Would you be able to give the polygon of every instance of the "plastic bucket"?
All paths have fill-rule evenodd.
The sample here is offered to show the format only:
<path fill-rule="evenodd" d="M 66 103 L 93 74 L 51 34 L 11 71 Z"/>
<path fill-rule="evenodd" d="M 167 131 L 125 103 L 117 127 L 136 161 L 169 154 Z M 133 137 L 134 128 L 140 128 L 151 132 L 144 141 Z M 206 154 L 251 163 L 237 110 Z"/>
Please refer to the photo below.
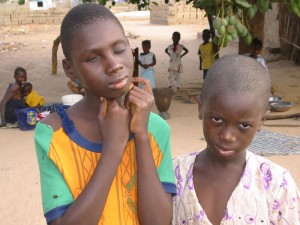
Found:
<path fill-rule="evenodd" d="M 18 109 L 15 111 L 16 113 L 19 126 L 20 130 L 25 131 L 34 129 L 36 127 L 38 111 L 36 108 L 24 108 L 22 109 Z"/>
<path fill-rule="evenodd" d="M 71 106 L 72 105 L 79 101 L 83 98 L 83 96 L 79 94 L 68 94 L 70 95 L 66 95 L 62 96 L 62 101 L 63 105 Z"/>

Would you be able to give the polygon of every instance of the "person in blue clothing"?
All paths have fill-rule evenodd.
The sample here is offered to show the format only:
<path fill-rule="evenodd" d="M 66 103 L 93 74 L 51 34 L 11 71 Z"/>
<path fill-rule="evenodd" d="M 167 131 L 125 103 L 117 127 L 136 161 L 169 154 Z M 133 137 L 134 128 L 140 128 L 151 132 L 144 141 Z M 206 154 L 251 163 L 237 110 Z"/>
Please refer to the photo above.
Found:
<path fill-rule="evenodd" d="M 154 88 L 156 87 L 155 82 L 155 74 L 153 66 L 157 65 L 156 64 L 156 58 L 154 53 L 152 52 L 150 52 L 151 46 L 151 41 L 149 40 L 145 40 L 143 41 L 142 42 L 142 46 L 143 52 L 139 54 L 138 61 L 138 63 L 140 67 L 140 76 L 145 79 L 148 79 L 150 82 L 152 88 Z"/>
<path fill-rule="evenodd" d="M 15 112 L 16 109 L 19 109 L 26 108 L 26 104 L 21 90 L 22 86 L 27 80 L 27 73 L 25 69 L 21 67 L 17 67 L 14 72 L 14 76 L 15 82 L 10 84 L 5 93 L 4 96 L 1 101 L 0 106 L 0 115 L 1 113 L 0 127 L 18 127 L 17 120 L 17 116 Z"/>
<path fill-rule="evenodd" d="M 136 225 L 140 224 L 147 225 L 170 225 L 172 217 L 172 195 L 176 193 L 176 188 L 172 165 L 170 146 L 170 129 L 167 123 L 157 115 L 150 112 L 154 102 L 152 90 L 149 81 L 138 77 L 132 78 L 133 70 L 133 55 L 122 25 L 109 9 L 101 5 L 92 3 L 85 3 L 72 8 L 65 17 L 61 26 L 61 44 L 65 58 L 62 63 L 66 74 L 74 83 L 78 78 L 85 91 L 85 97 L 67 109 L 52 113 L 38 123 L 35 130 L 35 144 L 40 171 L 43 208 L 47 223 L 53 225 L 68 224 L 83 225 L 92 224 L 105 225 L 124 224 Z M 144 90 L 132 85 L 133 81 L 144 85 Z"/>

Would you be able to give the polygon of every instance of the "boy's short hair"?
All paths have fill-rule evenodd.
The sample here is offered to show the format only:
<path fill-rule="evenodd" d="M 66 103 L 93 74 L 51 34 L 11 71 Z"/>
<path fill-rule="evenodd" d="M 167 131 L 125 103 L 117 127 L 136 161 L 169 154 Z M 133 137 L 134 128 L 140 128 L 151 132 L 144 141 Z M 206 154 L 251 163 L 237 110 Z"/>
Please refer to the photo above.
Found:
<path fill-rule="evenodd" d="M 33 87 L 33 85 L 29 82 L 27 82 L 23 84 L 22 87 L 23 89 L 28 88 L 32 89 Z"/>
<path fill-rule="evenodd" d="M 203 35 L 209 35 L 210 37 L 211 33 L 209 29 L 204 29 L 202 32 Z"/>
<path fill-rule="evenodd" d="M 79 29 L 84 25 L 92 23 L 98 19 L 102 19 L 103 21 L 110 20 L 115 21 L 123 29 L 122 25 L 112 12 L 107 8 L 99 4 L 91 3 L 84 3 L 73 8 L 67 13 L 62 22 L 60 33 L 61 43 L 64 54 L 66 58 L 70 58 L 70 50 L 73 43 L 74 37 Z"/>
<path fill-rule="evenodd" d="M 142 46 L 145 45 L 150 45 L 151 47 L 151 41 L 149 40 L 143 40 L 142 42 Z"/>
<path fill-rule="evenodd" d="M 203 101 L 208 98 L 213 94 L 217 92 L 221 94 L 230 91 L 236 93 L 244 93 L 250 96 L 255 95 L 259 101 L 263 101 L 266 107 L 270 96 L 271 80 L 268 72 L 257 60 L 250 57 L 245 56 L 241 55 L 228 55 L 220 58 L 216 61 L 208 71 L 207 77 L 204 81 L 202 92 L 202 96 Z"/>
<path fill-rule="evenodd" d="M 253 38 L 252 42 L 251 43 L 251 47 L 254 49 L 262 49 L 263 45 L 262 41 L 257 38 Z"/>
<path fill-rule="evenodd" d="M 16 68 L 14 72 L 14 76 L 15 76 L 20 72 L 24 72 L 22 73 L 27 74 L 26 70 L 22 67 L 16 67 Z"/>

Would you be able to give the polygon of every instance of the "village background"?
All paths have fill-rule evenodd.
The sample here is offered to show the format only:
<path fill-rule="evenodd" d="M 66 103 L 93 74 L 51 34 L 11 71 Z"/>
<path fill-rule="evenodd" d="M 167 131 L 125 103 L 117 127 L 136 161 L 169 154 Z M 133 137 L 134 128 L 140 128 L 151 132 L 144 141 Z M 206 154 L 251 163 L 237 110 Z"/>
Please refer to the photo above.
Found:
<path fill-rule="evenodd" d="M 171 36 L 174 31 L 179 31 L 182 37 L 181 42 L 191 51 L 183 59 L 184 71 L 182 75 L 183 91 L 173 96 L 169 111 L 171 118 L 165 121 L 171 126 L 171 144 L 173 156 L 201 150 L 206 147 L 202 132 L 202 125 L 197 114 L 197 105 L 193 103 L 192 99 L 187 99 L 185 93 L 198 93 L 203 85 L 202 73 L 199 69 L 199 60 L 197 54 L 198 47 L 201 42 L 201 31 L 208 27 L 204 13 L 182 3 L 166 5 L 160 5 L 150 13 L 150 11 L 143 11 L 137 12 L 134 6 L 116 7 L 111 10 L 120 18 L 132 48 L 141 48 L 141 40 L 150 39 L 152 43 L 152 50 L 156 55 L 157 63 L 155 67 L 157 87 L 167 87 L 167 79 L 168 56 L 163 51 L 171 42 Z M 63 71 L 60 62 L 63 57 L 61 49 L 58 50 L 58 66 L 56 75 L 52 75 L 51 55 L 53 42 L 59 34 L 59 25 L 68 8 L 57 3 L 54 8 L 46 9 L 40 9 L 47 5 L 47 1 L 32 1 L 23 6 L 19 6 L 15 4 L 0 4 L 0 94 L 2 98 L 9 83 L 13 82 L 13 72 L 16 66 L 23 66 L 28 71 L 28 81 L 32 82 L 35 90 L 46 98 L 47 102 L 60 102 L 63 95 L 70 94 L 67 84 L 68 80 Z M 35 131 L 21 131 L 17 129 L 0 129 L 0 225 L 36 225 L 45 224 L 42 209 L 38 167 L 36 159 L 33 136 Z M 290 61 L 282 60 L 280 54 L 270 54 L 267 49 L 278 48 L 278 22 L 276 18 L 276 4 L 275 11 L 270 11 L 266 16 L 268 25 L 265 30 L 265 48 L 264 57 L 266 58 L 271 76 L 275 94 L 285 100 L 294 102 L 294 107 L 285 113 L 271 113 L 275 115 L 283 115 L 300 112 L 300 68 Z M 263 129 L 288 135 L 300 137 L 299 127 L 300 121 L 295 119 L 286 119 L 282 120 L 267 121 Z M 284 155 L 268 156 L 268 158 L 289 169 L 296 181 L 300 188 L 300 154 Z M 220 55 L 237 54 L 238 42 L 230 42 L 228 47 L 221 50 Z M 158 113 L 155 104 L 152 111 Z"/>

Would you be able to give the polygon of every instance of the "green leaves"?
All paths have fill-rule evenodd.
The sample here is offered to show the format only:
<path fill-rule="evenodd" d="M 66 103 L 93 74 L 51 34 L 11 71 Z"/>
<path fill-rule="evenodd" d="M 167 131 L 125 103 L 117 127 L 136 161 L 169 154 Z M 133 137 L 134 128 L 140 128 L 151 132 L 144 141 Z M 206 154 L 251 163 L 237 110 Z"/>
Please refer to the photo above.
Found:
<path fill-rule="evenodd" d="M 235 4 L 236 4 L 240 7 L 245 8 L 250 8 L 251 6 L 251 4 L 246 0 L 234 0 Z"/>
<path fill-rule="evenodd" d="M 105 0 L 98 0 L 98 3 L 104 6 L 105 6 L 107 1 Z"/>

